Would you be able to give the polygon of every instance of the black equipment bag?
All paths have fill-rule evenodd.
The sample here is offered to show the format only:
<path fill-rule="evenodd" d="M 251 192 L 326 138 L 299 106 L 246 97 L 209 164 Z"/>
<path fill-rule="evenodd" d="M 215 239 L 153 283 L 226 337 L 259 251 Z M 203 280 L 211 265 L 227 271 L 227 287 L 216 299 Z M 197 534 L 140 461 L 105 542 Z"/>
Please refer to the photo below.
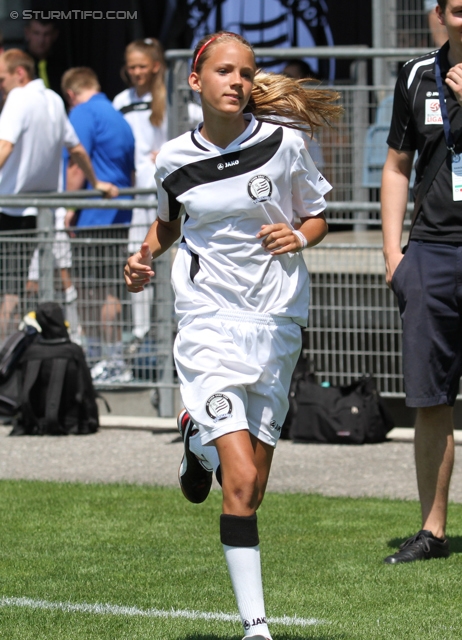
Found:
<path fill-rule="evenodd" d="M 344 444 L 358 444 L 384 442 L 388 433 L 394 426 L 393 419 L 378 392 L 373 377 L 366 376 L 345 386 L 324 386 L 318 384 L 314 373 L 304 373 L 296 372 L 293 377 L 289 396 L 290 408 L 285 424 L 289 438 L 296 442 L 310 442 Z"/>
<path fill-rule="evenodd" d="M 50 302 L 39 305 L 36 316 L 42 332 L 26 350 L 19 361 L 21 373 L 21 391 L 19 412 L 15 419 L 13 429 L 10 435 L 46 435 L 88 434 L 96 432 L 99 427 L 99 420 L 96 394 L 82 347 L 70 341 L 61 307 L 56 303 Z"/>
<path fill-rule="evenodd" d="M 37 330 L 30 325 L 26 325 L 23 330 L 19 330 L 7 338 L 0 349 L 0 416 L 10 417 L 16 414 L 19 407 L 21 391 L 21 375 L 18 366 L 19 361 L 22 355 L 27 348 L 35 339 L 37 335 Z"/>

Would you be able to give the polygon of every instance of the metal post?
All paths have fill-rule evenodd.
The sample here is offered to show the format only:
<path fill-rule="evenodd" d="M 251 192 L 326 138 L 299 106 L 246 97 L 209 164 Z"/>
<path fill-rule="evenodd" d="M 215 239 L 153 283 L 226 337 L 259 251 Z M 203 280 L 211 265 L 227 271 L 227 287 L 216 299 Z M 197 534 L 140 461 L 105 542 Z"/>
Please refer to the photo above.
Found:
<path fill-rule="evenodd" d="M 52 247 L 54 236 L 54 214 L 52 210 L 48 208 L 39 208 L 37 216 L 37 224 L 39 243 L 38 247 L 39 253 L 39 302 L 51 301 L 54 300 L 54 261 Z"/>
<path fill-rule="evenodd" d="M 372 0 L 373 48 L 384 48 L 382 47 L 394 48 L 397 46 L 396 35 L 396 22 L 397 4 L 396 0 Z M 392 63 L 384 58 L 380 57 L 373 58 L 373 81 L 375 86 L 393 86 L 396 78 L 396 62 Z M 380 101 L 384 96 L 379 96 Z"/>
<path fill-rule="evenodd" d="M 170 252 L 168 251 L 155 260 L 154 269 L 156 274 L 155 281 L 157 340 L 157 381 L 159 385 L 159 404 L 158 409 L 160 417 L 170 417 L 174 415 L 173 367 L 173 293 L 170 281 L 171 266 L 170 261 Z"/>
<path fill-rule="evenodd" d="M 178 59 L 173 61 L 169 68 L 167 77 L 168 103 L 168 138 L 171 139 L 180 135 L 189 129 L 189 109 L 188 105 L 191 100 L 191 90 L 187 81 L 188 73 L 188 65 L 187 60 Z"/>
<path fill-rule="evenodd" d="M 363 89 L 367 82 L 367 62 L 363 60 L 352 64 L 353 75 L 357 89 L 353 89 L 352 104 L 352 155 L 353 159 L 352 174 L 352 181 L 354 188 L 355 198 L 360 201 L 367 202 L 369 198 L 368 189 L 361 186 L 362 182 L 362 163 L 364 155 L 364 148 L 366 133 L 368 122 L 368 92 Z M 356 211 L 352 214 L 355 220 L 366 220 L 369 216 L 369 212 L 365 211 Z M 354 231 L 362 231 L 367 230 L 367 223 L 361 223 L 357 222 L 353 225 Z"/>

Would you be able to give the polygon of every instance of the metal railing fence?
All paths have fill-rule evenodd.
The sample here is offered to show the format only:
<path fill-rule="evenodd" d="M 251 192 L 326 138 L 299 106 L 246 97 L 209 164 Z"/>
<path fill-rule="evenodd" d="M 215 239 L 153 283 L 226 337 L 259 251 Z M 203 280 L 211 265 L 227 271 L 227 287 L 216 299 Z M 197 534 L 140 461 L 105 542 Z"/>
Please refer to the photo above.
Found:
<path fill-rule="evenodd" d="M 308 326 L 304 333 L 304 346 L 320 377 L 334 384 L 346 384 L 365 374 L 373 374 L 377 381 L 379 390 L 384 396 L 399 397 L 404 395 L 401 363 L 401 323 L 394 295 L 385 283 L 383 258 L 378 233 L 360 233 L 359 241 L 355 244 L 329 242 L 329 235 L 322 244 L 306 252 L 306 262 L 310 273 L 311 289 L 310 313 Z M 367 235 L 374 235 L 370 240 Z"/>
<path fill-rule="evenodd" d="M 84 348 L 89 365 L 96 374 L 95 383 L 98 388 L 109 389 L 150 388 L 158 390 L 160 416 L 174 416 L 174 390 L 177 384 L 172 358 L 172 348 L 176 328 L 170 279 L 170 270 L 176 247 L 156 261 L 153 293 L 143 302 L 149 325 L 148 330 L 141 341 L 136 339 L 134 305 L 139 294 L 128 295 L 123 280 L 123 269 L 128 253 L 127 226 L 77 228 L 75 238 L 50 226 L 50 209 L 40 208 L 38 231 L 0 234 L 0 276 L 2 292 L 15 292 L 16 299 L 7 317 L 0 308 L 0 334 L 3 339 L 16 329 L 24 314 L 35 309 L 38 302 L 53 299 L 61 303 L 70 324 L 71 337 Z M 331 234 L 334 239 L 304 253 L 311 279 L 311 308 L 308 328 L 304 331 L 304 343 L 322 376 L 334 383 L 348 382 L 365 373 L 373 373 L 377 378 L 380 391 L 389 396 L 402 396 L 400 320 L 392 294 L 385 285 L 382 254 L 377 232 L 367 231 L 346 243 L 342 242 L 343 234 Z M 67 300 L 64 290 L 63 268 L 79 294 L 76 300 Z M 68 205 L 70 200 L 52 197 L 55 204 Z M 51 195 L 43 200 L 50 203 Z M 92 208 L 99 201 L 91 201 Z M 152 200 L 144 204 L 152 207 Z M 11 265 L 11 254 L 16 262 Z"/>
<path fill-rule="evenodd" d="M 144 195 L 152 194 L 153 190 L 121 189 L 121 195 L 138 194 L 140 199 L 88 200 L 92 196 L 101 196 L 100 192 L 27 194 L 0 197 L 0 207 L 33 206 L 38 208 L 36 231 L 0 232 L 0 340 L 4 339 L 16 330 L 24 315 L 35 310 L 39 302 L 54 300 L 61 304 L 69 324 L 71 339 L 82 344 L 97 388 L 153 387 L 158 389 L 158 411 L 161 416 L 174 416 L 174 391 L 176 384 L 172 355 L 172 347 L 176 327 L 173 312 L 173 298 L 170 284 L 171 252 L 162 256 L 155 262 L 156 280 L 141 299 L 127 292 L 123 277 L 123 268 L 131 249 L 128 225 L 64 229 L 56 227 L 52 207 L 131 209 L 135 207 L 149 209 L 157 204 L 154 199 L 142 199 Z"/>

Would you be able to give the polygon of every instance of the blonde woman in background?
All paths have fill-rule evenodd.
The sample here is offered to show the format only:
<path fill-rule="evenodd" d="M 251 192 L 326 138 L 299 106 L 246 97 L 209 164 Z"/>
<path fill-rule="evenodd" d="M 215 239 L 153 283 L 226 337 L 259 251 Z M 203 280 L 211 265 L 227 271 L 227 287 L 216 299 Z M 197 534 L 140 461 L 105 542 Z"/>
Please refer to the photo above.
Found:
<path fill-rule="evenodd" d="M 136 175 L 135 186 L 141 188 L 155 188 L 155 159 L 162 146 L 167 140 L 167 94 L 165 82 L 166 67 L 162 45 L 156 38 L 145 38 L 131 43 L 126 47 L 125 54 L 124 78 L 130 86 L 114 98 L 113 106 L 122 113 L 132 130 L 135 140 L 135 161 Z M 153 287 L 146 287 L 142 295 L 132 296 L 133 333 L 135 346 L 140 343 L 149 331 L 153 298 Z M 157 210 L 154 206 L 150 209 L 134 208 L 129 235 L 129 252 L 132 253 L 138 250 L 156 216 Z M 195 126 L 201 118 L 201 110 L 198 104 L 190 103 L 190 113 L 191 127 Z M 148 200 L 150 196 L 140 196 Z"/>

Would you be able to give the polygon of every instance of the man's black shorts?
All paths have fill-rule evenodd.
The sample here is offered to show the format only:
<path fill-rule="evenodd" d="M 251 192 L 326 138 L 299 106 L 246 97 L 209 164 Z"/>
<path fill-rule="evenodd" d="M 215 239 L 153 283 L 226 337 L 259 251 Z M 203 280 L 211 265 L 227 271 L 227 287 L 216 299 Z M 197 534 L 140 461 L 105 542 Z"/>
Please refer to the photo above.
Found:
<path fill-rule="evenodd" d="M 462 246 L 418 241 L 411 241 L 405 254 L 394 274 L 391 285 L 397 297 L 403 326 L 403 370 L 407 405 L 411 407 L 428 407 L 443 404 L 454 405 L 459 388 L 459 381 L 462 371 Z"/>
<path fill-rule="evenodd" d="M 37 246 L 37 236 L 35 232 L 37 221 L 37 216 L 11 216 L 0 212 L 0 232 L 8 232 L 0 237 L 0 295 L 9 294 L 17 295 L 21 298 L 24 294 L 30 263 L 34 250 Z"/>

